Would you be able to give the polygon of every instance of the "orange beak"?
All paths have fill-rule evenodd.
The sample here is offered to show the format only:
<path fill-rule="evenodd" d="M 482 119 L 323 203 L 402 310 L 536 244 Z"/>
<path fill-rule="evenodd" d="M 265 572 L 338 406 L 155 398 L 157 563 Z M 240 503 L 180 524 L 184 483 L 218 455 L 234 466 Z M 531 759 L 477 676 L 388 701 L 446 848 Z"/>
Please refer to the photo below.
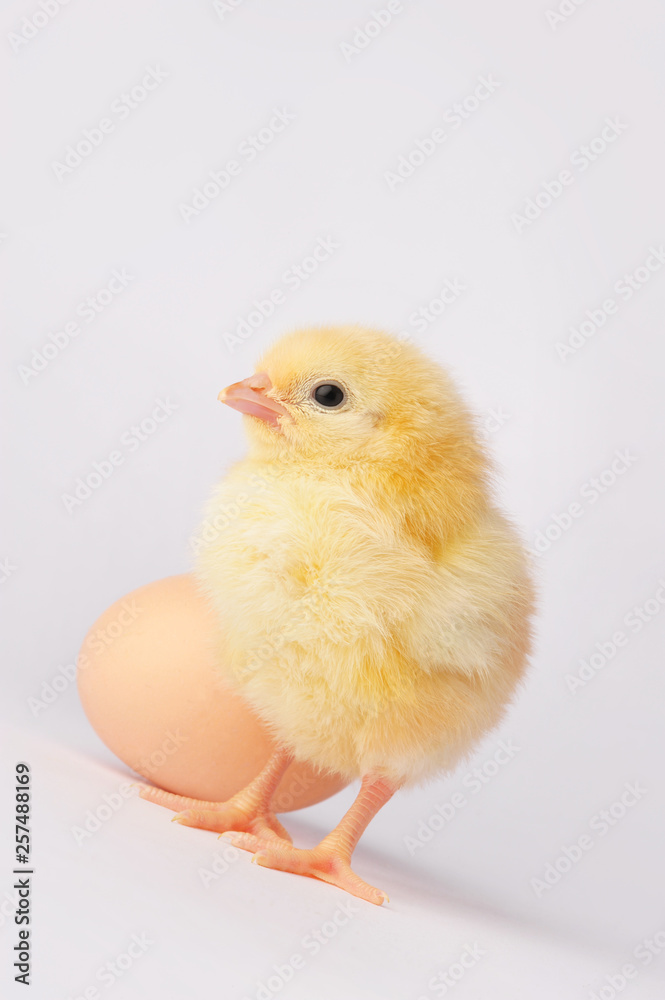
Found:
<path fill-rule="evenodd" d="M 277 428 L 279 416 L 291 419 L 287 410 L 281 403 L 265 394 L 272 388 L 272 383 L 267 373 L 258 373 L 223 389 L 218 396 L 219 400 L 242 413 L 256 417 Z"/>

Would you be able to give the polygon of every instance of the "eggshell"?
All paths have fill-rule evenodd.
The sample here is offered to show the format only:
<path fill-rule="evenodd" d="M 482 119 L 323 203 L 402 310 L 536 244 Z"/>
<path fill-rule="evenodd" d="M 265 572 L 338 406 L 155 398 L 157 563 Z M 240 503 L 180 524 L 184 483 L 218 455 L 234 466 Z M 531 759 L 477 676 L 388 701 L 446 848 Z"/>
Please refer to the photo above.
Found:
<path fill-rule="evenodd" d="M 79 657 L 78 688 L 84 710 L 100 738 L 126 765 L 155 784 L 170 791 L 207 800 L 224 801 L 258 775 L 275 746 L 261 721 L 239 695 L 228 689 L 216 667 L 212 650 L 215 627 L 213 615 L 191 576 L 181 574 L 143 586 L 115 603 L 95 622 L 85 640 Z M 276 794 L 277 812 L 298 809 L 323 800 L 344 787 L 345 781 L 337 775 L 321 775 L 306 764 L 291 764 Z"/>

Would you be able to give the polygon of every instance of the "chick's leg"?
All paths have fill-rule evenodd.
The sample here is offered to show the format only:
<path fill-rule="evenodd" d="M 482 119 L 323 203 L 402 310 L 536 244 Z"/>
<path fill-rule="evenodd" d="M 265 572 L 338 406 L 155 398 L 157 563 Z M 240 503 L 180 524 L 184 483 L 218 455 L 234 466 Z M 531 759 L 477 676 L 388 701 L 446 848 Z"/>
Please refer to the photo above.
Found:
<path fill-rule="evenodd" d="M 236 846 L 253 852 L 255 862 L 263 866 L 317 878 L 333 884 L 356 896 L 378 905 L 389 899 L 385 893 L 360 879 L 350 868 L 351 856 L 362 834 L 371 820 L 399 787 L 384 778 L 368 775 L 363 778 L 361 788 L 355 801 L 336 828 L 315 848 L 308 850 L 297 849 L 290 845 L 276 841 L 267 843 L 250 834 L 224 834 Z"/>
<path fill-rule="evenodd" d="M 280 749 L 274 753 L 264 768 L 252 782 L 225 802 L 215 802 L 194 799 L 174 794 L 152 786 L 140 785 L 139 795 L 146 800 L 178 811 L 172 820 L 180 824 L 221 833 L 228 830 L 241 831 L 271 843 L 285 841 L 290 844 L 290 836 L 271 809 L 271 799 L 285 771 L 291 762 L 292 756 L 288 751 Z"/>

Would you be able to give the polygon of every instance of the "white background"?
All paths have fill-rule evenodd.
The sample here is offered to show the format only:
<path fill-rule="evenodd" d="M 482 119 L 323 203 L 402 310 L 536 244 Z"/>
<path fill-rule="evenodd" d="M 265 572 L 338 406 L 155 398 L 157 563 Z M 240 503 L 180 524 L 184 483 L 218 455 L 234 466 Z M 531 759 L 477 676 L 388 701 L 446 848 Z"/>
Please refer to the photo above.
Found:
<path fill-rule="evenodd" d="M 358 322 L 409 334 L 456 374 L 481 420 L 502 413 L 489 438 L 502 475 L 501 497 L 531 545 L 576 500 L 583 513 L 536 559 L 540 593 L 537 647 L 528 681 L 504 725 L 479 750 L 471 768 L 490 758 L 502 737 L 521 749 L 449 824 L 411 857 L 404 843 L 463 782 L 465 772 L 393 799 L 366 833 L 362 848 L 400 918 L 365 906 L 354 928 L 282 990 L 285 997 L 430 997 L 427 980 L 461 954 L 464 920 L 483 925 L 492 956 L 455 988 L 457 997 L 586 996 L 664 926 L 662 611 L 633 633 L 624 618 L 655 597 L 663 577 L 663 265 L 625 302 L 613 287 L 665 242 L 663 187 L 664 9 L 653 0 L 589 0 L 556 24 L 545 2 L 409 2 L 362 52 L 342 51 L 382 0 L 246 0 L 221 17 L 210 2 L 72 0 L 24 45 L 9 38 L 40 10 L 36 3 L 5 2 L 0 17 L 0 42 L 12 103 L 4 124 L 2 239 L 7 359 L 2 371 L 6 466 L 13 489 L 5 508 L 0 552 L 9 560 L 2 589 L 6 626 L 2 713 L 18 730 L 3 762 L 3 801 L 9 802 L 14 759 L 44 760 L 35 822 L 43 867 L 33 997 L 77 996 L 133 930 L 150 932 L 159 944 L 113 990 L 113 997 L 162 996 L 255 996 L 256 982 L 343 898 L 327 886 L 258 871 L 242 860 L 203 913 L 192 850 L 208 859 L 217 841 L 163 824 L 157 810 L 135 801 L 85 849 L 72 848 L 69 826 L 122 778 L 123 769 L 90 730 L 72 687 L 35 720 L 27 701 L 74 656 L 88 627 L 111 602 L 143 583 L 189 569 L 188 543 L 211 485 L 244 449 L 240 420 L 215 402 L 219 388 L 252 372 L 256 356 L 280 333 L 300 325 Z M 174 414 L 89 499 L 68 512 L 62 498 L 151 411 L 158 396 L 178 403 Z M 538 896 L 531 883 L 621 795 L 627 782 L 639 782 L 647 793 L 557 884 Z M 163 82 L 134 110 L 74 169 L 58 180 L 53 167 L 151 67 L 167 73 Z M 133 276 L 125 290 L 38 373 L 25 374 L 50 337 L 77 317 L 77 306 L 123 268 Z M 231 157 L 243 170 L 197 217 L 185 223 L 180 208 Z M 287 301 L 233 352 L 223 336 L 276 287 Z M 590 970 L 540 959 L 539 933 L 603 955 Z M 448 137 L 408 179 L 391 187 L 385 175 L 437 126 Z M 564 361 L 555 348 L 610 296 L 620 309 Z M 286 289 L 282 276 L 328 236 L 340 246 L 297 291 Z M 629 640 L 574 694 L 565 680 L 619 629 Z M 409 319 L 455 277 L 467 288 L 422 335 Z M 237 153 L 242 142 L 269 122 L 276 107 L 296 117 L 251 163 Z M 351 795 L 349 790 L 295 818 L 310 840 L 334 823 Z M 514 217 L 564 168 L 574 180 L 532 223 L 516 226 Z M 459 128 L 444 116 L 488 75 L 501 84 Z M 622 133 L 584 171 L 570 162 L 576 151 L 601 133 L 609 117 Z M 628 469 L 592 503 L 583 486 L 611 466 L 617 448 L 634 456 Z M 665 975 L 665 952 L 630 984 L 631 996 L 658 996 L 648 977 Z M 10 886 L 10 826 L 0 884 Z M 8 921 L 1 930 L 5 962 L 14 933 Z M 171 862 L 180 882 L 155 876 Z M 35 730 L 60 749 L 34 745 Z M 141 839 L 141 864 L 127 854 Z"/>

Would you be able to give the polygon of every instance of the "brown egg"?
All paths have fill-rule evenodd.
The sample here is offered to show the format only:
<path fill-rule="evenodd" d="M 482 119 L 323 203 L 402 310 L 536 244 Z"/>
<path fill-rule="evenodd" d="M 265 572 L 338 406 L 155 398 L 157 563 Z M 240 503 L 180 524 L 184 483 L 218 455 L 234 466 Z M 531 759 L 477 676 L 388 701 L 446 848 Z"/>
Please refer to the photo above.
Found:
<path fill-rule="evenodd" d="M 212 657 L 214 622 L 210 609 L 191 576 L 182 574 L 143 586 L 115 603 L 95 623 L 84 641 L 79 659 L 78 688 L 84 710 L 100 738 L 124 763 L 156 785 L 173 792 L 207 800 L 224 801 L 256 777 L 275 746 L 261 721 L 239 695 L 226 688 Z M 334 794 L 346 784 L 341 777 L 320 774 L 306 764 L 291 764 L 280 784 L 276 798 L 277 810 L 283 812 L 311 805 Z"/>

